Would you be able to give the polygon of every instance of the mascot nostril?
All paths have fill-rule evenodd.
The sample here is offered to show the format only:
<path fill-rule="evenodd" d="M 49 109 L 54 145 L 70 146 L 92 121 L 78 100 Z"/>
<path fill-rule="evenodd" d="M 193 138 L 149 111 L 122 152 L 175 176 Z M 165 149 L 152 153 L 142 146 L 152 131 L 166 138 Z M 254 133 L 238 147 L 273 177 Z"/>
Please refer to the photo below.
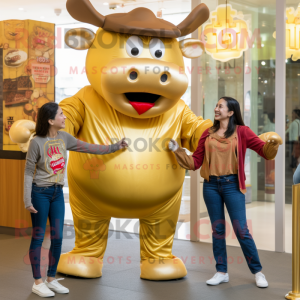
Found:
<path fill-rule="evenodd" d="M 133 80 L 137 79 L 138 75 L 137 72 L 133 71 L 129 74 L 130 79 Z"/>
<path fill-rule="evenodd" d="M 168 78 L 168 75 L 166 74 L 164 74 L 162 75 L 160 80 L 162 81 L 160 82 L 166 82 Z"/>

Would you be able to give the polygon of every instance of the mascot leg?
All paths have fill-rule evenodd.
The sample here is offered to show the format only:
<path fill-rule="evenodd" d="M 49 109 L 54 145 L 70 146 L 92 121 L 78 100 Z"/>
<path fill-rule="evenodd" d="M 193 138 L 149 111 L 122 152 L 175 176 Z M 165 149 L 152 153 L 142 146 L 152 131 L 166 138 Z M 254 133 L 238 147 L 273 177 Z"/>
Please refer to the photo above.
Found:
<path fill-rule="evenodd" d="M 182 189 L 181 188 L 173 198 L 168 201 L 165 205 L 149 216 L 140 219 L 140 234 L 141 256 L 141 261 L 140 265 L 141 269 L 141 278 L 151 280 L 168 280 L 181 278 L 187 275 L 187 271 L 184 264 L 181 259 L 178 258 L 172 254 L 172 250 L 173 240 L 177 224 L 181 200 Z"/>
<path fill-rule="evenodd" d="M 88 201 L 86 202 L 80 201 L 79 199 L 86 199 L 86 195 L 81 195 L 81 191 L 75 187 L 75 190 L 71 189 L 74 185 L 70 184 L 70 203 L 72 210 L 75 233 L 75 246 L 73 250 L 67 253 L 62 254 L 58 266 L 57 271 L 64 274 L 88 278 L 102 277 L 103 258 L 107 244 L 109 224 L 110 222 L 110 217 L 104 216 L 92 205 L 88 205 Z"/>

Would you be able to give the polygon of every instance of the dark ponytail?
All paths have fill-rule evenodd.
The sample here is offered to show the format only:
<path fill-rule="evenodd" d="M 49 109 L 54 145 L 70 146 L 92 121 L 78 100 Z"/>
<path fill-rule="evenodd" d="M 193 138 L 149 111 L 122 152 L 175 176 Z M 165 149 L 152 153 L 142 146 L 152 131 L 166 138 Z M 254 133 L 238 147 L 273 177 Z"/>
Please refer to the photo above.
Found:
<path fill-rule="evenodd" d="M 224 99 L 222 100 L 225 100 L 228 108 L 228 112 L 233 111 L 233 114 L 229 119 L 228 127 L 225 133 L 224 132 L 224 137 L 227 138 L 231 136 L 235 131 L 237 125 L 240 125 L 245 126 L 241 113 L 240 106 L 238 102 L 238 101 L 233 98 L 229 97 L 222 97 L 218 100 Z M 211 128 L 214 133 L 218 131 L 220 128 L 220 121 L 214 119 L 214 123 L 212 128 Z"/>
<path fill-rule="evenodd" d="M 58 104 L 54 102 L 50 102 L 45 104 L 39 109 L 38 114 L 36 126 L 36 136 L 44 137 L 47 136 L 49 129 L 50 125 L 48 121 L 51 119 L 55 119 L 58 109 Z"/>

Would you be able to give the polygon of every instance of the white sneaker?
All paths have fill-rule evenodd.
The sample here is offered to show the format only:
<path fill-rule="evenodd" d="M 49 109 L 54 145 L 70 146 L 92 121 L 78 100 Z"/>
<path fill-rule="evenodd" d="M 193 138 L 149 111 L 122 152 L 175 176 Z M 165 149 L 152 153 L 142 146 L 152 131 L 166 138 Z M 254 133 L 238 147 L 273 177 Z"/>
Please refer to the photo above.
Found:
<path fill-rule="evenodd" d="M 264 288 L 268 287 L 268 283 L 266 279 L 264 274 L 260 272 L 259 272 L 255 274 L 255 278 L 257 287 Z"/>
<path fill-rule="evenodd" d="M 218 272 L 209 280 L 205 282 L 209 285 L 217 285 L 224 282 L 229 282 L 229 276 L 227 272 L 225 275 Z"/>
<path fill-rule="evenodd" d="M 41 297 L 51 297 L 55 296 L 55 293 L 50 290 L 46 285 L 45 283 L 41 283 L 37 285 L 34 283 L 32 288 L 32 292 L 40 296 Z"/>
<path fill-rule="evenodd" d="M 64 294 L 69 293 L 69 289 L 65 287 L 58 282 L 59 280 L 63 280 L 65 278 L 58 278 L 60 279 L 56 279 L 50 282 L 50 283 L 45 280 L 45 283 L 49 289 L 57 293 Z"/>

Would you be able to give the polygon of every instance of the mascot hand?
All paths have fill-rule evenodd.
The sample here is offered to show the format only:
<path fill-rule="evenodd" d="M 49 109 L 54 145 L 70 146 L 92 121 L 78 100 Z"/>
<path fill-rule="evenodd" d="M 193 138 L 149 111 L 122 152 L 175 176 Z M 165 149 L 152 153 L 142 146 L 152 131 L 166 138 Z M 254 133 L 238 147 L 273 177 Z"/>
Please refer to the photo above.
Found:
<path fill-rule="evenodd" d="M 171 139 L 168 145 L 169 149 L 174 152 L 179 148 L 179 146 L 177 142 L 175 140 Z"/>
<path fill-rule="evenodd" d="M 14 122 L 9 131 L 9 135 L 12 141 L 18 144 L 20 148 L 20 150 L 24 153 L 28 151 L 29 144 L 31 139 L 32 139 L 35 132 L 36 123 L 32 121 L 28 120 L 19 120 L 15 122 Z"/>
<path fill-rule="evenodd" d="M 282 145 L 283 142 L 282 139 L 277 133 L 273 132 L 269 132 L 261 135 L 258 137 L 262 140 L 267 143 L 264 146 L 263 150 L 265 157 L 269 160 L 273 160 L 276 156 L 278 149 L 279 145 Z"/>
<path fill-rule="evenodd" d="M 282 139 L 277 133 L 273 132 L 269 132 L 259 135 L 259 138 L 265 142 L 277 144 L 282 145 Z"/>

